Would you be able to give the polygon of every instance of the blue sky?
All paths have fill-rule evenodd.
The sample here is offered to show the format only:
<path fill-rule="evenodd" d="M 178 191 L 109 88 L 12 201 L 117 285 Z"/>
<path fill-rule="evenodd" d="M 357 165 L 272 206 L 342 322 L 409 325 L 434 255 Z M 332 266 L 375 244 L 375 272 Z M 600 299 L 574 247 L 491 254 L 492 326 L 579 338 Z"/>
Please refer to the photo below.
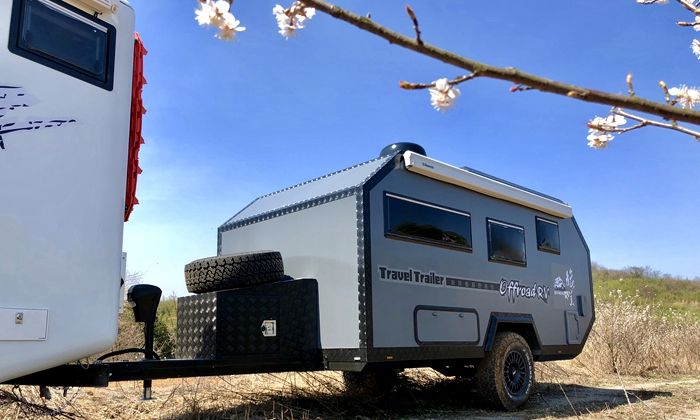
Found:
<path fill-rule="evenodd" d="M 430 156 L 458 166 L 466 165 L 558 197 L 571 204 L 591 250 L 593 260 L 611 268 L 645 264 L 664 272 L 689 277 L 700 276 L 700 223 L 696 222 L 700 201 L 700 144 L 678 133 L 651 128 L 617 137 L 607 149 L 599 151 L 586 147 L 586 121 L 596 115 L 606 116 L 609 108 L 537 92 L 509 93 L 509 83 L 483 79 L 460 85 L 462 93 L 454 109 L 442 114 L 431 109 L 427 91 L 405 91 L 398 88 L 399 80 L 422 82 L 462 75 L 464 71 L 402 49 L 320 13 L 293 40 L 280 37 L 271 11 L 275 1 L 237 0 L 231 10 L 247 29 L 232 43 L 215 40 L 214 31 L 198 27 L 193 19 L 197 1 L 162 2 L 131 0 L 137 14 L 137 28 L 147 46 L 144 137 L 137 195 L 140 201 L 125 228 L 124 250 L 128 253 L 128 270 L 144 273 L 144 281 L 158 285 L 167 293 L 186 294 L 182 267 L 193 259 L 216 255 L 216 228 L 257 196 L 373 158 L 383 146 L 395 141 L 413 141 L 423 145 Z M 510 66 L 574 84 L 625 93 L 625 75 L 633 71 L 638 95 L 661 100 L 657 83 L 661 78 L 671 86 L 696 83 L 700 63 L 689 49 L 695 31 L 674 26 L 675 21 L 692 18 L 676 4 L 642 7 L 632 0 L 514 1 L 413 0 L 411 4 L 419 18 L 425 41 L 490 64 Z M 344 0 L 336 3 L 410 35 L 413 29 L 404 11 L 405 1 Z"/>

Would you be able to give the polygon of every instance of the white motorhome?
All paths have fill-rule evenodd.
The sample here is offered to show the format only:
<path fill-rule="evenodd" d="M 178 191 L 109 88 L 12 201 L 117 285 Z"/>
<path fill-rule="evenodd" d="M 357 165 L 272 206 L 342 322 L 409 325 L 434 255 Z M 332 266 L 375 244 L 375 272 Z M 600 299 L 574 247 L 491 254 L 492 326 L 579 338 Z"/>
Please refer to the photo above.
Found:
<path fill-rule="evenodd" d="M 134 179 L 126 173 L 137 171 L 134 146 L 141 141 L 133 122 L 140 123 L 140 102 L 134 92 L 142 80 L 134 71 L 135 34 L 133 10 L 126 0 L 0 0 L 0 285 L 0 382 L 79 359 L 111 347 L 116 337 L 122 275 L 122 238 L 126 207 L 133 205 L 133 197 L 126 197 L 128 177 L 132 193 Z"/>

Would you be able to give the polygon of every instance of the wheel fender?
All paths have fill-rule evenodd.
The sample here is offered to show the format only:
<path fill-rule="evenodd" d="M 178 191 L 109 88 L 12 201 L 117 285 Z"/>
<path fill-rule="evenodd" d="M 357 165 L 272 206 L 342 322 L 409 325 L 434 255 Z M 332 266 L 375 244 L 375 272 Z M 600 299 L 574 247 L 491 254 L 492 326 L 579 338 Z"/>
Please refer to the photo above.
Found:
<path fill-rule="evenodd" d="M 520 334 L 528 343 L 533 354 L 537 354 L 542 345 L 533 318 L 531 314 L 508 313 L 491 313 L 485 335 L 484 344 L 484 351 L 487 352 L 491 350 L 493 346 L 497 332 L 502 331 L 511 331 Z"/>

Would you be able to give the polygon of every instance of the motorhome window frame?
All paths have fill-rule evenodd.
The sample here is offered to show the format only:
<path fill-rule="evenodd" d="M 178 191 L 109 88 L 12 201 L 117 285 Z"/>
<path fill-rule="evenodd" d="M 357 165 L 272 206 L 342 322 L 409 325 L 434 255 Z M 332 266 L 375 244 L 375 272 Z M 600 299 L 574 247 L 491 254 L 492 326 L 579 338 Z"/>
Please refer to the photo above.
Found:
<path fill-rule="evenodd" d="M 384 234 L 387 238 L 444 248 L 470 253 L 473 253 L 473 239 L 472 218 L 469 212 L 444 206 L 396 193 L 385 191 L 383 195 L 384 230 Z M 390 230 L 389 205 L 389 200 L 391 198 L 430 208 L 441 211 L 459 215 L 467 219 L 468 234 L 468 246 L 451 244 L 422 237 L 395 233 Z"/>
<path fill-rule="evenodd" d="M 536 235 L 537 247 L 539 251 L 546 252 L 558 255 L 562 254 L 561 253 L 561 239 L 559 231 L 559 223 L 555 221 L 544 218 L 539 216 L 535 216 L 535 227 Z M 540 232 L 537 224 L 541 222 L 552 225 L 556 226 L 556 232 L 558 248 L 549 247 L 540 245 Z"/>
<path fill-rule="evenodd" d="M 512 265 L 522 267 L 527 267 L 527 247 L 526 232 L 524 227 L 519 225 L 487 217 L 486 220 L 487 248 L 488 246 L 488 261 L 491 262 Z M 491 230 L 492 223 L 493 224 L 499 225 L 518 230 L 522 233 L 523 255 L 523 261 L 515 260 L 507 258 L 499 257 L 494 256 Z"/>
<path fill-rule="evenodd" d="M 88 24 L 88 20 L 106 32 L 106 47 L 105 79 L 96 76 L 88 71 L 52 55 L 25 48 L 20 45 L 23 14 L 27 0 L 13 0 L 8 44 L 8 48 L 12 53 L 70 76 L 109 91 L 113 91 L 114 83 L 114 74 L 116 50 L 116 40 L 117 34 L 116 27 L 92 15 L 61 0 L 34 0 L 41 2 L 54 4 L 58 7 L 78 16 Z"/>

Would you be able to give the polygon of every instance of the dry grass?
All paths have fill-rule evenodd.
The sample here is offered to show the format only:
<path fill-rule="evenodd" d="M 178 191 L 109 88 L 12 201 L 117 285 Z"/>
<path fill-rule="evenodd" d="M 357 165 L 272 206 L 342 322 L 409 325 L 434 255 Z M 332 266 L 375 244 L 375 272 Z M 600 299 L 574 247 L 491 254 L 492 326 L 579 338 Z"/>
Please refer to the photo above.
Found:
<path fill-rule="evenodd" d="M 596 305 L 596 320 L 583 353 L 576 360 L 583 366 L 595 373 L 618 373 L 626 375 L 671 374 L 700 374 L 700 322 L 686 318 L 684 314 L 670 310 L 663 311 L 652 305 L 640 305 L 635 296 L 626 297 L 620 295 Z"/>
<path fill-rule="evenodd" d="M 625 377 L 622 382 L 614 375 L 593 377 L 565 363 L 539 365 L 540 383 L 529 403 L 515 415 L 493 410 L 478 400 L 469 381 L 446 378 L 428 369 L 413 369 L 404 374 L 397 388 L 390 394 L 379 397 L 358 397 L 343 393 L 339 374 L 331 372 L 308 374 L 276 374 L 156 381 L 154 385 L 154 401 L 139 401 L 141 383 L 116 383 L 105 389 L 71 389 L 64 398 L 58 390 L 50 402 L 40 399 L 36 388 L 22 387 L 21 392 L 8 387 L 0 387 L 0 418 L 15 418 L 119 419 L 128 420 L 159 419 L 187 420 L 202 419 L 304 419 L 431 418 L 445 419 L 470 418 L 610 418 L 617 419 L 640 418 L 693 418 L 700 415 L 700 378 L 678 377 L 670 379 L 656 379 Z"/>

